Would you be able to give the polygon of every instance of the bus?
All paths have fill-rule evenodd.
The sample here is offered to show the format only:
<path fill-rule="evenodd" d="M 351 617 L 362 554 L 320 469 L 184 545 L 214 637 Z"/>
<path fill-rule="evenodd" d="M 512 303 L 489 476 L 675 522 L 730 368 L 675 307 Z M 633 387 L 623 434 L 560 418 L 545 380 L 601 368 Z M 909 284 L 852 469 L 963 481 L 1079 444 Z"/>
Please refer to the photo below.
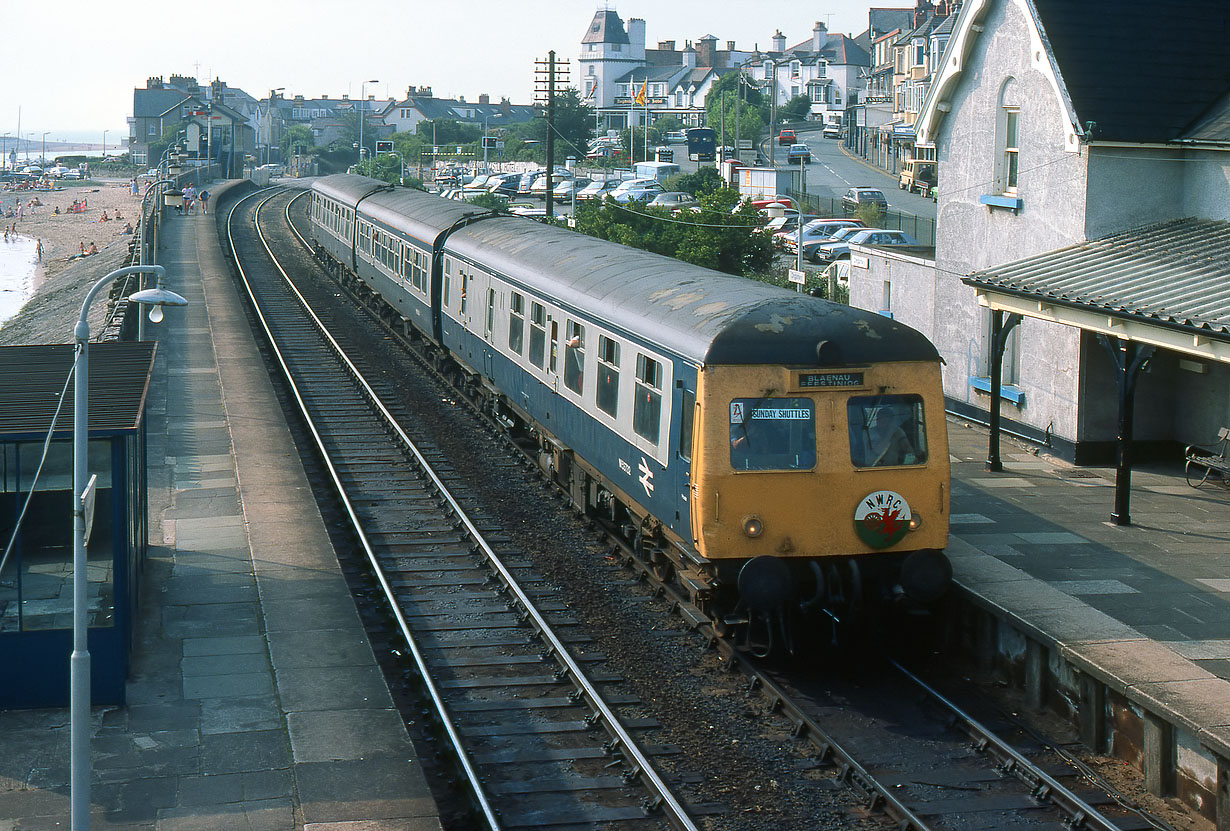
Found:
<path fill-rule="evenodd" d="M 687 131 L 687 140 L 689 159 L 697 162 L 716 161 L 716 131 L 711 128 L 692 128 Z"/>

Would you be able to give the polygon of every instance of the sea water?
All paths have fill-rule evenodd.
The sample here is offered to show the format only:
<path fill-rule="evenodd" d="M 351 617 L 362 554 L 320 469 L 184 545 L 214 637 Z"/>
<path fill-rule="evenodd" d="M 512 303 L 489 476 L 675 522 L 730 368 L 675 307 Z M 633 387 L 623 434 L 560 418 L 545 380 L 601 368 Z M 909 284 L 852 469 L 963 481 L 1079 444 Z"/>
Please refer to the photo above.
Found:
<path fill-rule="evenodd" d="M 23 236 L 9 237 L 7 242 L 0 241 L 0 325 L 18 313 L 32 294 L 34 277 L 38 267 L 37 244 L 35 239 Z"/>

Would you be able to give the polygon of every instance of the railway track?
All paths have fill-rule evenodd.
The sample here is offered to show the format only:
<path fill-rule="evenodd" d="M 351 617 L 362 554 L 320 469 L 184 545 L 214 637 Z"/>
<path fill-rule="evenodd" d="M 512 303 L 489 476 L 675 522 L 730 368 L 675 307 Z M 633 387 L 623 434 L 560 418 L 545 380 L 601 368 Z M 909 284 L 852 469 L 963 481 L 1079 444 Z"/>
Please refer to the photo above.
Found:
<path fill-rule="evenodd" d="M 574 634 L 576 621 L 490 521 L 467 514 L 436 469 L 447 462 L 420 449 L 400 424 L 411 419 L 388 408 L 389 390 L 367 383 L 364 372 L 294 290 L 260 236 L 260 209 L 273 196 L 261 192 L 236 204 L 227 219 L 228 237 L 243 288 L 378 581 L 404 647 L 413 659 L 481 820 L 490 828 L 536 828 L 551 825 L 575 826 L 696 828 L 686 807 L 657 772 L 649 757 L 662 749 L 646 744 L 645 733 L 655 726 L 651 719 L 621 721 L 614 707 L 636 701 L 618 693 L 619 677 L 601 671 L 601 656 L 588 651 Z M 583 657 L 574 659 L 569 644 Z"/>
<path fill-rule="evenodd" d="M 749 688 L 759 691 L 765 712 L 788 723 L 790 737 L 808 766 L 826 769 L 852 787 L 864 809 L 883 812 L 896 827 L 924 829 L 959 828 L 1165 828 L 1074 776 L 1076 770 L 1036 742 L 1020 753 L 972 717 L 954 710 L 945 698 L 928 692 L 926 706 L 919 704 L 916 696 L 902 694 L 903 682 L 913 687 L 919 679 L 875 673 L 817 672 L 794 665 L 775 669 L 770 665 L 749 663 L 713 632 L 713 625 L 658 579 L 653 564 L 638 560 L 631 547 L 623 544 L 619 557 L 667 598 L 670 610 L 681 615 L 730 670 L 737 668 L 747 676 Z M 434 581 L 423 585 L 428 592 L 451 591 L 457 582 L 450 574 L 485 581 L 466 564 L 453 572 L 434 572 Z M 425 612 L 453 603 L 447 598 L 421 601 Z M 575 644 L 584 654 L 584 635 L 577 635 Z M 527 562 L 513 561 L 533 573 Z"/>

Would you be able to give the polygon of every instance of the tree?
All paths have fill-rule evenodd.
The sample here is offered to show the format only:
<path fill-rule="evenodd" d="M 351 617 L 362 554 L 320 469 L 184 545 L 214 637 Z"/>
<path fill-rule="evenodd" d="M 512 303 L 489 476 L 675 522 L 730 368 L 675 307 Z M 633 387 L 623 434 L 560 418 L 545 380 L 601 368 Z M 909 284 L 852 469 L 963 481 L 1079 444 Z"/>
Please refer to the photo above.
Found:
<path fill-rule="evenodd" d="M 690 193 L 694 196 L 698 197 L 713 193 L 727 185 L 715 167 L 701 167 L 694 173 L 680 175 L 672 178 L 670 184 L 672 189 Z"/>
<path fill-rule="evenodd" d="M 705 100 L 707 124 L 717 130 L 724 123 L 728 143 L 741 138 L 755 141 L 760 136 L 769 117 L 767 102 L 759 89 L 752 85 L 746 77 L 742 86 L 742 99 L 740 95 L 739 72 L 729 72 L 713 85 Z M 723 110 L 723 91 L 725 91 L 725 109 Z M 735 135 L 737 125 L 739 135 Z"/>
<path fill-rule="evenodd" d="M 286 160 L 291 155 L 297 152 L 310 152 L 315 149 L 315 141 L 311 130 L 307 125 L 297 124 L 288 127 L 282 134 L 280 142 L 281 158 Z"/>
<path fill-rule="evenodd" d="M 669 209 L 619 205 L 610 199 L 600 204 L 588 203 L 578 206 L 576 229 L 583 233 L 736 275 L 745 275 L 764 271 L 770 266 L 774 253 L 770 240 L 758 230 L 762 225 L 757 210 L 730 188 L 721 188 L 700 196 L 700 211 L 674 217 Z"/>
<path fill-rule="evenodd" d="M 793 97 L 785 104 L 779 107 L 778 114 L 779 121 L 786 122 L 806 120 L 811 108 L 811 100 L 805 95 L 800 94 Z"/>
<path fill-rule="evenodd" d="M 476 142 L 482 136 L 482 127 L 478 125 L 461 123 L 451 119 L 436 119 L 420 121 L 416 128 L 417 134 L 427 143 L 435 145 L 464 145 Z"/>

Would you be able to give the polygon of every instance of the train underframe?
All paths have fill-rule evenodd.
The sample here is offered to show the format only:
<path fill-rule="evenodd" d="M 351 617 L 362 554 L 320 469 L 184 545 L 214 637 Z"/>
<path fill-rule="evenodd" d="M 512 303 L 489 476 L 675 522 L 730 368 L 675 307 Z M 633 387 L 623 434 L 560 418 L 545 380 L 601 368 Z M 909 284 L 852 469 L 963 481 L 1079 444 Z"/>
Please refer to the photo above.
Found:
<path fill-rule="evenodd" d="M 763 556 L 751 558 L 705 559 L 645 510 L 471 368 L 456 360 L 449 351 L 415 326 L 362 279 L 318 247 L 316 255 L 343 288 L 409 346 L 419 352 L 469 400 L 491 417 L 568 497 L 573 508 L 621 540 L 625 548 L 656 580 L 685 594 L 692 605 L 712 623 L 715 634 L 756 655 L 807 653 L 823 647 L 845 647 L 869 637 L 902 616 L 927 615 L 951 583 L 951 565 L 940 550 L 787 558 Z"/>

